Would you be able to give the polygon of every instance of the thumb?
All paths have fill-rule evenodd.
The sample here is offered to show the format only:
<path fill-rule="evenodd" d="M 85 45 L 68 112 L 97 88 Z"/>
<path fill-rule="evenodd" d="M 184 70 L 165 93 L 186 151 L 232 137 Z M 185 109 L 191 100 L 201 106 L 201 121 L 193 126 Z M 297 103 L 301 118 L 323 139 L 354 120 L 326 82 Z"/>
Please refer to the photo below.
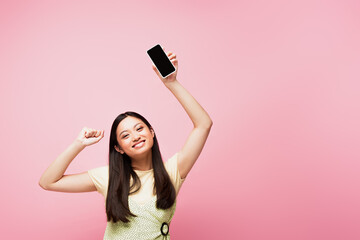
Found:
<path fill-rule="evenodd" d="M 152 67 L 155 72 L 157 71 L 157 69 L 153 63 L 152 66 Z"/>
<path fill-rule="evenodd" d="M 96 143 L 100 141 L 104 136 L 104 131 L 103 133 L 99 135 L 99 136 L 94 138 L 94 142 Z"/>

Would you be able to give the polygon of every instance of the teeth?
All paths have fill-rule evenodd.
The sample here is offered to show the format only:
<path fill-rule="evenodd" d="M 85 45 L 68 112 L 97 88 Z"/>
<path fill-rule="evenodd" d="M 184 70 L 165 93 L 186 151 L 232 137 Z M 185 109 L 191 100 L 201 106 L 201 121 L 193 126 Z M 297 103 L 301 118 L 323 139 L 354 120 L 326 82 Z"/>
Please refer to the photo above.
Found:
<path fill-rule="evenodd" d="M 133 146 L 134 147 L 135 147 L 140 144 L 144 142 L 144 140 L 140 142 Z"/>

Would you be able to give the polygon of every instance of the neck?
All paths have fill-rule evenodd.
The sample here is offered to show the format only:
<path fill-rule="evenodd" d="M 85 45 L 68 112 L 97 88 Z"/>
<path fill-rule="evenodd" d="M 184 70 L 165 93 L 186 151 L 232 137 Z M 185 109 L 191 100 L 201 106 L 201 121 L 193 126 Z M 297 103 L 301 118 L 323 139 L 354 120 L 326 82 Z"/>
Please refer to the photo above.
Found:
<path fill-rule="evenodd" d="M 152 154 L 151 150 L 146 153 L 143 154 L 145 155 L 134 157 L 131 158 L 132 162 L 131 161 L 132 167 L 135 170 L 145 171 L 153 169 L 152 168 Z"/>

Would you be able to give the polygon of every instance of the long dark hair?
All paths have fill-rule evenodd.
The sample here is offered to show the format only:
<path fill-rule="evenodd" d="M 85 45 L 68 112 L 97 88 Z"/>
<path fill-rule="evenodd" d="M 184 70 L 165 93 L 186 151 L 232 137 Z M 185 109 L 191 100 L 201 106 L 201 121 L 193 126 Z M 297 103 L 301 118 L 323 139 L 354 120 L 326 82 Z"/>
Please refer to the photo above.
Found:
<path fill-rule="evenodd" d="M 109 181 L 106 202 L 106 207 L 107 221 L 112 221 L 115 223 L 119 220 L 123 222 L 129 222 L 129 217 L 137 217 L 129 210 L 128 199 L 129 194 L 137 192 L 141 186 L 141 182 L 135 171 L 133 170 L 130 157 L 126 153 L 121 154 L 115 150 L 115 146 L 119 147 L 116 135 L 116 131 L 119 124 L 122 120 L 128 116 L 136 117 L 144 122 L 149 129 L 153 129 L 149 122 L 141 115 L 135 112 L 128 111 L 117 116 L 112 125 L 111 129 L 109 147 Z M 160 209 L 168 209 L 174 204 L 176 196 L 175 189 L 164 166 L 155 132 L 154 134 L 152 152 L 152 164 L 154 172 L 154 180 L 155 178 L 154 190 L 157 196 L 156 207 Z M 130 187 L 130 176 L 133 178 L 132 184 Z"/>

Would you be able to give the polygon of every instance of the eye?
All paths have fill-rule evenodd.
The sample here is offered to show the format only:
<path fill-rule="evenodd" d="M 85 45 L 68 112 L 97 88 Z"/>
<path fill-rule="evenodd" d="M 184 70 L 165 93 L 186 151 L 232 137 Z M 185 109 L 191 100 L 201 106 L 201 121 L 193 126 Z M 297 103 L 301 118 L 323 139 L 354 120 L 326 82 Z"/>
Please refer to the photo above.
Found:
<path fill-rule="evenodd" d="M 143 127 L 141 127 L 136 130 L 144 129 L 143 128 Z"/>
<path fill-rule="evenodd" d="M 124 138 L 128 136 L 128 134 L 127 134 L 122 137 L 123 138 Z"/>

